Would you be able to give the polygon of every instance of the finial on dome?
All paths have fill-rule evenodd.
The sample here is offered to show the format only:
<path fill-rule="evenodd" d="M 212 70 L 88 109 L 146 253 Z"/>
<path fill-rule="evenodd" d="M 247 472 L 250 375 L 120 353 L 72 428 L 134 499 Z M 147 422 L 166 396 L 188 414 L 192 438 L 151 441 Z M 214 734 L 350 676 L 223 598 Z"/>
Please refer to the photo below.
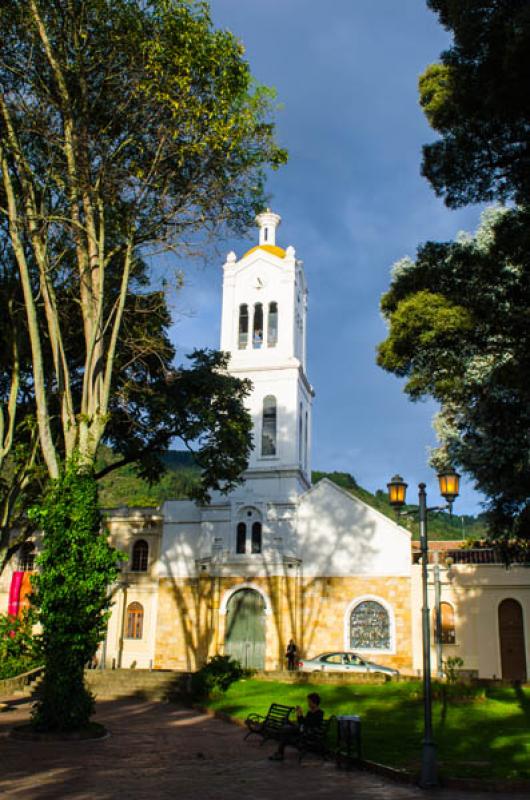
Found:
<path fill-rule="evenodd" d="M 256 216 L 256 222 L 259 227 L 259 245 L 276 245 L 276 229 L 281 222 L 281 216 L 273 212 L 268 208 L 264 211 Z"/>

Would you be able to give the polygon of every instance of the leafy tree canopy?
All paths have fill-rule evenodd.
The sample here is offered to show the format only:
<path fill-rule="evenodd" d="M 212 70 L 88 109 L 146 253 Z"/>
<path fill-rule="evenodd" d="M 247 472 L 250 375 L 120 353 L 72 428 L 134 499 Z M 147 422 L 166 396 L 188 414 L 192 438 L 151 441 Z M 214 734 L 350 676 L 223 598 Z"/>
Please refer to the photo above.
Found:
<path fill-rule="evenodd" d="M 526 0 L 427 0 L 427 4 L 438 16 L 441 23 L 453 36 L 452 46 L 441 54 L 441 62 L 430 65 L 419 79 L 420 103 L 432 128 L 442 136 L 438 141 L 424 146 L 422 172 L 449 207 L 456 207 L 475 202 L 512 199 L 521 204 L 530 202 L 530 3 Z"/>
<path fill-rule="evenodd" d="M 50 475 L 58 478 L 60 454 L 52 426 L 59 421 L 65 457 L 80 453 L 79 466 L 92 464 L 113 410 L 116 371 L 125 367 L 129 375 L 146 369 L 147 355 L 167 361 L 167 344 L 150 329 L 150 316 L 166 313 L 157 293 L 139 294 L 137 287 L 145 283 L 144 261 L 158 251 L 190 252 L 185 247 L 207 232 L 244 229 L 264 202 L 264 169 L 285 162 L 285 152 L 274 143 L 270 90 L 254 85 L 240 44 L 230 32 L 214 30 L 206 4 L 182 0 L 45 0 L 6 0 L 0 7 L 3 46 L 0 55 L 0 212 L 9 252 L 18 269 L 31 351 L 32 377 L 41 450 Z M 126 361 L 117 352 L 123 334 L 136 341 L 135 359 Z M 45 364 L 48 353 L 53 367 L 50 375 Z"/>
<path fill-rule="evenodd" d="M 395 265 L 390 290 L 382 297 L 382 309 L 389 325 L 389 336 L 379 347 L 378 362 L 384 369 L 406 378 L 405 391 L 414 399 L 432 396 L 442 405 L 436 428 L 442 446 L 433 455 L 434 465 L 459 464 L 476 479 L 477 488 L 490 498 L 492 532 L 498 534 L 530 536 L 530 362 L 530 211 L 521 209 L 486 211 L 475 237 L 464 235 L 454 242 L 425 244 L 418 249 L 416 260 L 405 259 Z"/>
<path fill-rule="evenodd" d="M 189 367 L 176 369 L 168 329 L 170 320 L 164 284 L 152 282 L 153 256 L 166 251 L 183 258 L 226 229 L 242 232 L 265 203 L 264 184 L 266 170 L 283 164 L 287 154 L 274 142 L 273 91 L 254 83 L 240 43 L 231 33 L 213 28 L 207 3 L 178 0 L 7 0 L 0 4 L 0 300 L 2 304 L 0 363 L 0 466 L 4 482 L 0 487 L 0 552 L 13 514 L 30 500 L 28 479 L 39 465 L 57 479 L 61 463 L 77 454 L 80 468 L 91 470 L 101 443 L 108 442 L 124 462 L 139 461 L 142 474 L 151 479 L 159 474 L 160 464 L 155 456 L 174 436 L 197 446 L 204 477 L 199 494 L 205 500 L 208 488 L 229 487 L 244 466 L 250 440 L 250 426 L 242 405 L 247 386 L 226 374 L 224 356 L 206 352 L 193 353 Z M 165 287 L 178 284 L 178 278 L 165 274 Z"/>

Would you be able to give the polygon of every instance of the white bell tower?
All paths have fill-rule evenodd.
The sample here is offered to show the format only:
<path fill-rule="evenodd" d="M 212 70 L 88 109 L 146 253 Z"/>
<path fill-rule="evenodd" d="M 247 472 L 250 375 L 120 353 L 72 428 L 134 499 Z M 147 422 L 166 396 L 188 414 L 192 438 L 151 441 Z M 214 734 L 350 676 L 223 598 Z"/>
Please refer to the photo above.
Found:
<path fill-rule="evenodd" d="M 306 375 L 306 335 L 307 291 L 302 261 L 296 259 L 294 247 L 290 246 L 285 250 L 276 244 L 276 232 L 281 220 L 279 215 L 268 209 L 256 217 L 259 233 L 259 241 L 238 260 L 234 252 L 229 253 L 224 266 L 221 349 L 230 353 L 230 372 L 238 377 L 251 379 L 253 388 L 247 402 L 253 421 L 254 447 L 245 476 L 247 484 L 260 493 L 292 495 L 307 490 L 311 480 L 311 409 L 314 393 Z"/>

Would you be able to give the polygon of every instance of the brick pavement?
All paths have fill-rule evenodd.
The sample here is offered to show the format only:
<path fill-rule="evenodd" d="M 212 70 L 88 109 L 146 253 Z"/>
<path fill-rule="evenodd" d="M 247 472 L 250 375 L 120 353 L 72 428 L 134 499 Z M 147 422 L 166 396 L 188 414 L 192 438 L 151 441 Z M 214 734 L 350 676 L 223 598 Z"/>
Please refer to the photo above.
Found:
<path fill-rule="evenodd" d="M 274 745 L 260 746 L 255 736 L 243 743 L 243 732 L 240 728 L 202 714 L 169 704 L 121 700 L 98 703 L 96 719 L 106 725 L 112 735 L 103 740 L 65 743 L 23 742 L 9 738 L 8 733 L 13 726 L 27 721 L 30 708 L 27 701 L 0 715 L 0 797 L 4 800 L 112 800 L 119 797 L 135 800 L 261 800 L 313 800 L 419 800 L 429 795 L 415 787 L 398 785 L 366 773 L 338 770 L 331 764 L 309 757 L 300 765 L 293 750 L 281 764 L 267 760 Z M 492 800 L 493 794 L 437 790 L 433 795 L 439 800 Z M 529 799 L 523 794 L 496 794 L 496 798 Z"/>

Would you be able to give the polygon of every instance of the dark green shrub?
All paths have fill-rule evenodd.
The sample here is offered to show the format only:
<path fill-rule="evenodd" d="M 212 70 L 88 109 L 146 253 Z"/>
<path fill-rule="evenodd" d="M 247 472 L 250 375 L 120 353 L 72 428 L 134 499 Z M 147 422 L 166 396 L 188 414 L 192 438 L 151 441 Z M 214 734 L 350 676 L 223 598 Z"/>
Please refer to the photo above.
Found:
<path fill-rule="evenodd" d="M 84 682 L 84 666 L 93 656 L 105 632 L 110 602 L 109 587 L 118 575 L 120 555 L 109 543 L 106 532 L 102 531 L 98 502 L 96 481 L 91 473 L 79 474 L 72 462 L 58 480 L 52 481 L 40 506 L 33 510 L 32 516 L 44 532 L 42 551 L 38 558 L 39 573 L 35 579 L 35 594 L 33 600 L 38 610 L 42 631 L 41 638 L 45 675 L 33 713 L 33 724 L 38 730 L 67 731 L 86 727 L 94 707 L 94 701 Z"/>
<path fill-rule="evenodd" d="M 226 691 L 232 683 L 250 675 L 252 671 L 242 668 L 238 662 L 229 656 L 217 655 L 211 658 L 208 663 L 191 676 L 190 692 L 193 699 L 204 699 L 214 694 L 218 694 Z"/>
<path fill-rule="evenodd" d="M 42 655 L 40 650 L 38 637 L 33 636 L 32 629 L 35 619 L 33 611 L 26 611 L 21 618 L 0 614 L 0 679 L 10 678 L 28 671 L 36 667 L 41 663 Z"/>

